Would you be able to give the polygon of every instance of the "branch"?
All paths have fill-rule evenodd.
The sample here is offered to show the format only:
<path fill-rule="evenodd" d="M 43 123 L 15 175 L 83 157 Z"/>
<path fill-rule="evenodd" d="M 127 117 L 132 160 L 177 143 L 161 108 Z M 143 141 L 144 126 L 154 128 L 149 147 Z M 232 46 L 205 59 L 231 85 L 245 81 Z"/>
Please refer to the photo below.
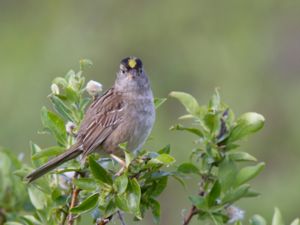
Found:
<path fill-rule="evenodd" d="M 117 213 L 120 221 L 122 225 L 126 225 L 125 221 L 121 212 L 118 210 Z"/>
<path fill-rule="evenodd" d="M 204 188 L 207 183 L 206 183 L 209 179 L 209 178 L 211 174 L 212 166 L 211 164 L 208 170 L 208 173 L 206 175 L 202 175 L 202 179 L 200 183 L 200 188 L 198 195 L 201 196 L 205 196 L 205 188 Z M 182 225 L 188 225 L 193 217 L 201 212 L 196 207 L 196 206 L 193 205 L 188 214 L 184 219 Z"/>
<path fill-rule="evenodd" d="M 193 207 L 191 208 L 188 215 L 186 215 L 188 216 L 184 218 L 183 225 L 188 225 L 193 217 L 194 215 L 198 214 L 198 211 L 196 207 L 195 206 L 191 206 Z"/>
<path fill-rule="evenodd" d="M 75 220 L 75 218 L 70 211 L 71 209 L 75 207 L 78 201 L 78 196 L 80 191 L 81 190 L 75 187 L 77 186 L 73 185 L 72 190 L 72 196 L 70 205 L 69 210 L 68 221 L 68 225 L 73 225 Z M 80 175 L 78 172 L 75 172 L 73 179 L 77 179 Z"/>

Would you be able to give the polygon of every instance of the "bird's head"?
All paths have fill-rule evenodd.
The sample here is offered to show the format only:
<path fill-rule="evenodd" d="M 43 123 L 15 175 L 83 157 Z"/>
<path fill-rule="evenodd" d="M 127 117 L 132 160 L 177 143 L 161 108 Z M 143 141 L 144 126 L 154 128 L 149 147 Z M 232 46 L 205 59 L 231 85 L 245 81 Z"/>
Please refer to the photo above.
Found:
<path fill-rule="evenodd" d="M 120 63 L 120 67 L 118 72 L 117 73 L 117 77 L 116 81 L 115 86 L 118 90 L 119 91 L 138 91 L 147 88 L 149 88 L 149 82 L 146 74 L 144 70 L 142 61 L 139 58 L 131 56 L 132 57 L 127 57 L 123 59 Z"/>

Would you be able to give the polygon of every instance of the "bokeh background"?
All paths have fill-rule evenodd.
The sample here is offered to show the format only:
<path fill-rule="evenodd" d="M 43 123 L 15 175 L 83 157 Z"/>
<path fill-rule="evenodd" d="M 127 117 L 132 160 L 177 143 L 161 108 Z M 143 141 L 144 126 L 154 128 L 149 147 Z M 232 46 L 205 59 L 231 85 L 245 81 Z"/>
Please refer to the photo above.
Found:
<path fill-rule="evenodd" d="M 262 195 L 257 198 L 240 202 L 239 206 L 246 211 L 246 218 L 257 212 L 270 219 L 274 206 L 278 206 L 288 222 L 299 215 L 300 201 L 300 148 L 300 121 L 300 2 L 292 0 L 254 0 L 250 1 L 230 0 L 226 1 L 206 0 L 179 0 L 149 1 L 145 0 L 109 1 L 72 1 L 0 0 L 0 145 L 7 147 L 17 153 L 24 152 L 29 162 L 29 141 L 32 140 L 44 147 L 52 143 L 51 138 L 36 134 L 41 129 L 40 116 L 40 108 L 49 102 L 46 97 L 50 91 L 50 83 L 54 77 L 63 75 L 71 68 L 77 69 L 79 58 L 90 58 L 95 64 L 87 73 L 87 78 L 100 81 L 107 89 L 112 85 L 119 62 L 124 56 L 133 55 L 141 57 L 152 82 L 154 92 L 157 97 L 166 97 L 171 90 L 191 92 L 202 103 L 206 103 L 213 92 L 215 87 L 219 87 L 223 99 L 239 114 L 248 111 L 258 111 L 266 117 L 266 125 L 263 131 L 243 142 L 243 149 L 250 152 L 260 160 L 267 163 L 266 169 L 252 184 Z M 148 144 L 155 149 L 171 142 L 173 154 L 177 159 L 185 159 L 193 146 L 193 137 L 181 133 L 171 132 L 168 129 L 184 111 L 180 104 L 171 98 L 158 112 L 157 121 L 152 135 L 156 139 Z M 186 196 L 196 192 L 196 187 L 185 190 L 176 182 L 172 181 L 162 198 L 162 224 L 180 224 L 182 208 L 188 208 L 189 204 Z M 140 224 L 152 224 L 150 219 Z"/>

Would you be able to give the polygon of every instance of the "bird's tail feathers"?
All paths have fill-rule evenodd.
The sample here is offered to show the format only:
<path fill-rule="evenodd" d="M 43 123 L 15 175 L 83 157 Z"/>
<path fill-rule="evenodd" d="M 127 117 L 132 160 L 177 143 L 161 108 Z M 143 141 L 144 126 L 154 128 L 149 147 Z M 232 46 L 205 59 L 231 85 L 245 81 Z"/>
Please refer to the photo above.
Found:
<path fill-rule="evenodd" d="M 59 155 L 56 157 L 55 157 L 45 164 L 35 170 L 29 174 L 25 177 L 25 180 L 29 183 L 37 179 L 45 174 L 49 172 L 63 163 L 75 158 L 82 153 L 82 150 L 80 146 L 76 145 L 74 145 L 69 149 L 60 155 Z"/>

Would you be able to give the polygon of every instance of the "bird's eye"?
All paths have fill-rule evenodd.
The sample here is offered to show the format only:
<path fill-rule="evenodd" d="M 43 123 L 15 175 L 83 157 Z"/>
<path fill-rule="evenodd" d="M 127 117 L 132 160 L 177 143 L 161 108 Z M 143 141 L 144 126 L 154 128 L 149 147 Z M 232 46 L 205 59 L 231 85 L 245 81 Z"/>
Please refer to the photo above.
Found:
<path fill-rule="evenodd" d="M 123 69 L 121 69 L 121 73 L 124 74 L 125 74 L 125 70 Z"/>
<path fill-rule="evenodd" d="M 140 67 L 139 72 L 139 74 L 142 74 L 143 71 Z"/>

